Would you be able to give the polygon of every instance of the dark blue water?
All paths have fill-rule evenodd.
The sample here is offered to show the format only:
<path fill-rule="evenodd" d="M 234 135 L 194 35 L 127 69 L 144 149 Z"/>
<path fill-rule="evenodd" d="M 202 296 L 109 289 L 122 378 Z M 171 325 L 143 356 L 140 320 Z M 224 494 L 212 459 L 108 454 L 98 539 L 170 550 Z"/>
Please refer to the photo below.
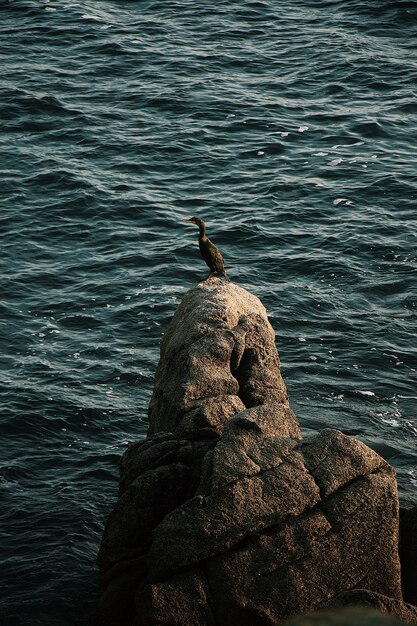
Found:
<path fill-rule="evenodd" d="M 263 299 L 275 330 L 290 399 L 305 433 L 333 426 L 370 444 L 397 468 L 401 502 L 407 506 L 417 503 L 417 298 L 416 273 L 417 1 L 293 0 L 283 3 L 261 0 L 88 2 L 11 0 L 0 2 L 0 120 L 2 270 L 1 307 L 2 346 L 1 353 L 1 618 L 6 626 L 91 624 L 97 592 L 94 564 L 103 526 L 117 495 L 118 460 L 127 444 L 143 437 L 160 339 L 183 293 L 207 272 L 196 247 L 197 230 L 180 220 L 194 214 L 207 220 L 209 235 L 222 250 L 231 279 Z"/>

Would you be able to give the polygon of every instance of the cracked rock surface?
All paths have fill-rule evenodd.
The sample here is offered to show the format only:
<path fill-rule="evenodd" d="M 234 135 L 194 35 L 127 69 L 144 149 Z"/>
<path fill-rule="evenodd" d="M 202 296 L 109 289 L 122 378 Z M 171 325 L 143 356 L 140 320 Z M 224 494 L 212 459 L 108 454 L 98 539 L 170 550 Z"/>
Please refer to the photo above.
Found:
<path fill-rule="evenodd" d="M 402 596 L 398 542 L 398 499 L 393 469 L 366 445 L 335 430 L 323 430 L 318 436 L 303 440 L 281 376 L 274 334 L 261 301 L 241 288 L 214 278 L 200 284 L 185 295 L 164 337 L 149 414 L 149 433 L 147 439 L 130 447 L 122 457 L 119 499 L 107 522 L 98 558 L 103 589 L 100 606 L 100 626 L 184 625 L 261 626 L 277 624 L 298 613 L 325 608 L 340 593 L 362 588 L 401 603 Z"/>

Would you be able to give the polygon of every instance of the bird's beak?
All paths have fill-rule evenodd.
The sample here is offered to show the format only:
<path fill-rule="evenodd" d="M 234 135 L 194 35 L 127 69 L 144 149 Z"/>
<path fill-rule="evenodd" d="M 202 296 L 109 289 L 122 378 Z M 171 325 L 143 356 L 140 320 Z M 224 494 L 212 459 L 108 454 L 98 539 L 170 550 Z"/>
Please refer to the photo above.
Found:
<path fill-rule="evenodd" d="M 182 221 L 185 223 L 195 223 L 190 219 L 183 219 Z"/>

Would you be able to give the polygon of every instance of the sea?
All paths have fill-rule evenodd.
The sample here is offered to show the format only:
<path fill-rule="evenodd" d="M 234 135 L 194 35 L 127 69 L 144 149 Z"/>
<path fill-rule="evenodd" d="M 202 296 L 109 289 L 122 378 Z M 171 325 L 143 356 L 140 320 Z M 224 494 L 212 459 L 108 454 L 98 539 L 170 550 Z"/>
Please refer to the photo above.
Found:
<path fill-rule="evenodd" d="M 0 522 L 0 623 L 5 626 L 85 626 L 93 624 L 98 593 L 96 557 L 104 526 L 117 497 L 119 459 L 128 445 L 146 437 L 147 415 L 161 338 L 183 295 L 208 273 L 199 255 L 196 228 L 181 221 L 194 215 L 206 221 L 208 235 L 222 251 L 230 280 L 261 298 L 273 326 L 290 401 L 306 436 L 333 427 L 368 444 L 396 468 L 401 507 L 417 505 L 417 147 L 417 0 L 215 0 L 132 0 L 128 1 L 2 0 L 0 4 L 1 375 Z"/>

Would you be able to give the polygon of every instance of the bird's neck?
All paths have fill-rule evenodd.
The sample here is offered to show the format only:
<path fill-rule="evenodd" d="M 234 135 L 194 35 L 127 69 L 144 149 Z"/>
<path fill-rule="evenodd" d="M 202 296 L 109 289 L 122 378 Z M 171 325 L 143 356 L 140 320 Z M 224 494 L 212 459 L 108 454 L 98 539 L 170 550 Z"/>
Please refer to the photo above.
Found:
<path fill-rule="evenodd" d="M 199 225 L 199 238 L 201 239 L 205 239 L 206 237 L 206 228 L 205 224 L 201 224 L 203 225 Z"/>

